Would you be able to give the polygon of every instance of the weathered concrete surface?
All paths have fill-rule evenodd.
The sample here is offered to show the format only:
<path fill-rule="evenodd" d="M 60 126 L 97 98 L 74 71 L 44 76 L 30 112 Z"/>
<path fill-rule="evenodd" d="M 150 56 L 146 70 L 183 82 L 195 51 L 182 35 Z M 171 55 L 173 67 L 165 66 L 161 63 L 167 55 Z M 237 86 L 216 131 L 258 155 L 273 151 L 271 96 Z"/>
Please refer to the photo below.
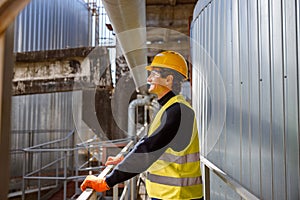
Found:
<path fill-rule="evenodd" d="M 17 53 L 16 56 L 16 61 L 14 69 L 13 82 L 13 95 L 18 95 L 39 93 L 69 91 L 81 89 L 85 87 L 100 86 L 104 87 L 111 86 L 111 75 L 109 65 L 110 65 L 108 56 L 108 52 L 106 48 L 94 48 L 88 47 L 86 48 L 81 48 L 61 50 Z"/>

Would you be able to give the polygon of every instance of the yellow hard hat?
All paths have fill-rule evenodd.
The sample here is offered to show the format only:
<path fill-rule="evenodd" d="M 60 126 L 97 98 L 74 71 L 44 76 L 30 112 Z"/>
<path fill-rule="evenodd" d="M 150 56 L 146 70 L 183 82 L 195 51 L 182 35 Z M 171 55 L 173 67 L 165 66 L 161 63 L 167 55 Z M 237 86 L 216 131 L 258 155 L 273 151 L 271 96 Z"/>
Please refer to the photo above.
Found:
<path fill-rule="evenodd" d="M 146 66 L 146 70 L 147 70 L 151 71 L 153 67 L 157 67 L 168 68 L 176 71 L 183 75 L 187 80 L 188 76 L 188 69 L 187 64 L 185 59 L 182 55 L 177 52 L 173 51 L 165 51 L 160 53 L 155 56 L 152 62 L 149 66 Z"/>

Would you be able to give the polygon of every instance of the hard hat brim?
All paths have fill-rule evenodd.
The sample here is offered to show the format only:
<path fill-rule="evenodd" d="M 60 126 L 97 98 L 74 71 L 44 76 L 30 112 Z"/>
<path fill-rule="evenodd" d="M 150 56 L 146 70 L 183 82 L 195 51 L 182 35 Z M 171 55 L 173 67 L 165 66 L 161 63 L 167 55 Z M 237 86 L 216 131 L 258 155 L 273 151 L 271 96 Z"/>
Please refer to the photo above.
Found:
<path fill-rule="evenodd" d="M 151 71 L 153 67 L 154 66 L 146 66 L 145 69 L 149 71 Z"/>

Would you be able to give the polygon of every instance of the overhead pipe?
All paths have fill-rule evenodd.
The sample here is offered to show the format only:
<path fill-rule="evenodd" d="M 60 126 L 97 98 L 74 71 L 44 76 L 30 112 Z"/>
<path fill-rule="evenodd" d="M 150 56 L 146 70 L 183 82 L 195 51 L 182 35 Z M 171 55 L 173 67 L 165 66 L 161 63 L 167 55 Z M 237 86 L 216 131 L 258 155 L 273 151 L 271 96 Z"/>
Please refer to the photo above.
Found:
<path fill-rule="evenodd" d="M 118 41 L 120 44 L 122 51 L 130 69 L 136 88 L 137 92 L 143 94 L 147 94 L 147 84 L 146 86 L 147 73 L 145 67 L 147 64 L 146 34 L 146 5 L 145 0 L 104 0 L 102 1 L 108 16 L 112 24 L 113 29 L 116 34 Z"/>

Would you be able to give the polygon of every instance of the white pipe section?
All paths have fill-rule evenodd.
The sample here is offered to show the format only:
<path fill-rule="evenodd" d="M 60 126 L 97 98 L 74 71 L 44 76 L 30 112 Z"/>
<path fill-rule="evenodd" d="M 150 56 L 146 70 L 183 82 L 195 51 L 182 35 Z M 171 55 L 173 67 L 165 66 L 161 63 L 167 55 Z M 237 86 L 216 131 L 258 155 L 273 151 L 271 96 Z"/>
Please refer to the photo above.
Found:
<path fill-rule="evenodd" d="M 114 31 L 120 44 L 122 50 L 125 58 L 131 71 L 132 76 L 135 83 L 137 92 L 147 94 L 147 84 L 146 86 L 147 73 L 144 67 L 147 65 L 146 32 L 146 10 L 145 0 L 103 0 L 103 4 L 106 10 L 107 14 L 110 19 Z"/>
<path fill-rule="evenodd" d="M 146 95 L 148 96 L 144 96 L 144 98 L 140 99 L 136 99 L 132 101 L 129 105 L 128 110 L 128 137 L 130 137 L 134 138 L 136 135 L 135 118 L 136 114 L 135 109 L 137 106 L 141 106 L 150 104 L 150 100 L 151 100 L 150 96 Z"/>

